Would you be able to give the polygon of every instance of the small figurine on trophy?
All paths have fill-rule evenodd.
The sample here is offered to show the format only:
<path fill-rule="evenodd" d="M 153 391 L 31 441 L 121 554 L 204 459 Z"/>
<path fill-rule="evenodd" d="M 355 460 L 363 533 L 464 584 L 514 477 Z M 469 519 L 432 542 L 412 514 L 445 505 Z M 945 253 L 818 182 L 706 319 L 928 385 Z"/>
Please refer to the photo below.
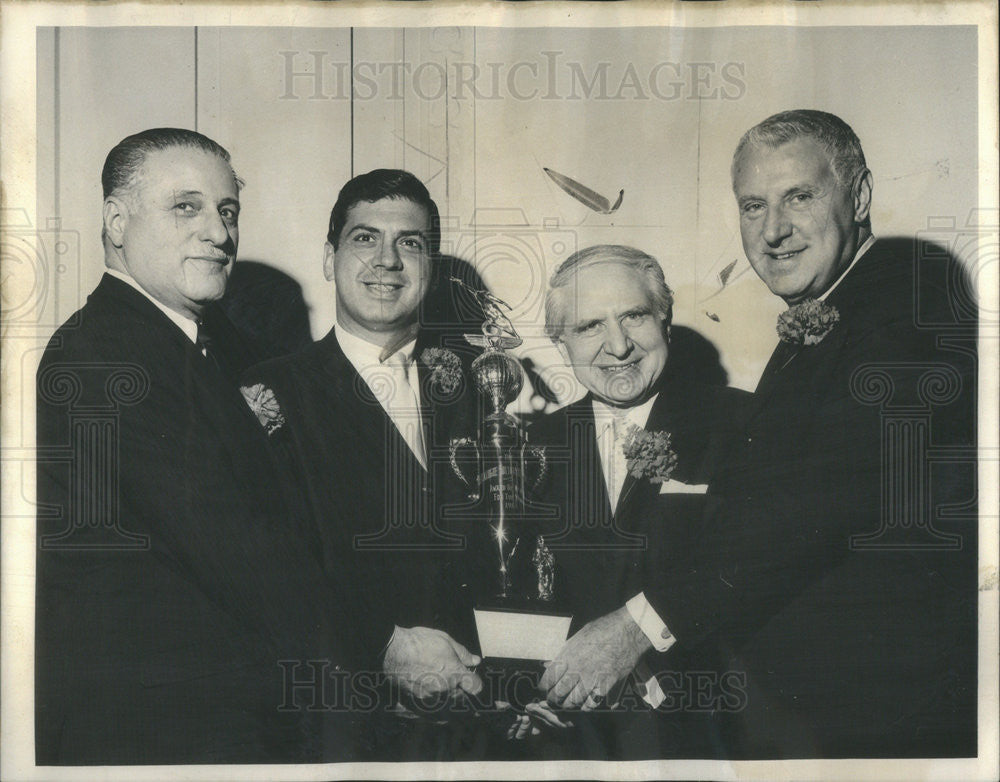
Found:
<path fill-rule="evenodd" d="M 493 589 L 482 595 L 474 612 L 483 656 L 532 660 L 551 659 L 565 640 L 571 617 L 551 611 L 556 592 L 554 559 L 538 529 L 537 515 L 533 518 L 530 494 L 540 486 L 548 470 L 544 449 L 528 443 L 518 420 L 506 412 L 507 405 L 519 395 L 524 381 L 520 364 L 505 351 L 523 344 L 505 311 L 510 309 L 507 304 L 487 291 L 472 289 L 458 279 L 451 279 L 471 292 L 483 308 L 482 334 L 464 336 L 469 343 L 485 350 L 472 362 L 471 373 L 475 386 L 487 403 L 478 439 L 463 438 L 452 441 L 450 451 L 452 469 L 469 490 L 476 527 L 470 537 L 474 546 L 485 545 L 493 549 L 490 558 L 496 569 Z M 471 475 L 466 475 L 461 465 L 474 465 Z"/>

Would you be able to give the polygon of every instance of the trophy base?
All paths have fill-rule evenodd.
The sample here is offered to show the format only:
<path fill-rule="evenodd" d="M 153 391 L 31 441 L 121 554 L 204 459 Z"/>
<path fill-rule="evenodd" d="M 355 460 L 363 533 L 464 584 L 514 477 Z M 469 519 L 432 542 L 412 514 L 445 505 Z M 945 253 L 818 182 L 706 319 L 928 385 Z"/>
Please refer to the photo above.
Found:
<path fill-rule="evenodd" d="M 546 611 L 536 604 L 527 609 L 516 605 L 505 604 L 501 605 L 482 604 L 473 608 L 481 653 L 484 657 L 505 660 L 542 662 L 553 659 L 566 641 L 572 618 L 571 614 L 554 611 Z"/>

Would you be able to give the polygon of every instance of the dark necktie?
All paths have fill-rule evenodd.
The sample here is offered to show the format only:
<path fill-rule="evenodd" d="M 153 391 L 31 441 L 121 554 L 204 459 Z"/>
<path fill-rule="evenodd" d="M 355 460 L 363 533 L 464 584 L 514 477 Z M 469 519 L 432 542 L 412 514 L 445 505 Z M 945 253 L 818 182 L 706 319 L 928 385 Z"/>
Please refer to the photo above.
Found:
<path fill-rule="evenodd" d="M 203 321 L 199 320 L 197 326 L 196 344 L 208 361 L 223 374 L 225 374 L 216 351 L 213 346 L 214 342 L 210 330 Z"/>

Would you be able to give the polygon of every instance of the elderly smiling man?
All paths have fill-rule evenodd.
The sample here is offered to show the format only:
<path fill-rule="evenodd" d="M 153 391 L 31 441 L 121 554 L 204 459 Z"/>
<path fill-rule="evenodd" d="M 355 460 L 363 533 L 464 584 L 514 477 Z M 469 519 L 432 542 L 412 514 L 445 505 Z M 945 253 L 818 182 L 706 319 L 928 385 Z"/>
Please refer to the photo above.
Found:
<path fill-rule="evenodd" d="M 791 307 L 778 321 L 779 343 L 762 375 L 737 447 L 710 481 L 708 510 L 683 551 L 674 551 L 657 579 L 647 573 L 641 633 L 634 612 L 621 607 L 594 621 L 570 638 L 540 683 L 552 707 L 583 708 L 622 679 L 661 638 L 675 644 L 666 654 L 729 660 L 717 674 L 736 673 L 744 683 L 745 699 L 718 707 L 720 748 L 742 757 L 975 755 L 976 751 L 976 544 L 974 474 L 971 463 L 929 466 L 904 435 L 907 430 L 966 455 L 974 442 L 975 328 L 956 320 L 954 283 L 962 274 L 942 253 L 923 257 L 913 242 L 875 241 L 870 220 L 873 181 L 856 134 L 839 118 L 823 112 L 802 110 L 773 115 L 745 134 L 735 153 L 731 171 L 745 253 L 759 277 Z M 893 429 L 892 418 L 914 418 Z"/>
<path fill-rule="evenodd" d="M 592 717 L 579 739 L 579 751 L 589 757 L 654 756 L 694 750 L 694 742 L 707 742 L 708 726 L 689 719 L 683 732 L 650 715 L 648 706 L 661 706 L 668 698 L 654 673 L 666 673 L 666 651 L 672 644 L 643 591 L 669 563 L 673 555 L 691 545 L 687 536 L 704 513 L 705 489 L 734 440 L 746 394 L 738 390 L 697 384 L 684 376 L 690 368 L 670 362 L 670 338 L 673 298 L 658 260 L 636 248 L 602 244 L 575 252 L 554 272 L 546 301 L 546 329 L 587 395 L 541 420 L 531 428 L 531 441 L 545 444 L 553 471 L 542 500 L 561 511 L 546 539 L 556 558 L 559 595 L 573 607 L 575 634 L 563 652 L 570 661 L 574 650 L 586 648 L 590 677 L 562 676 L 563 654 L 551 665 L 542 680 L 552 706 L 582 705 L 588 711 L 603 707 L 617 679 L 639 663 L 634 679 L 633 713 L 617 718 Z M 632 648 L 649 649 L 642 660 L 604 658 L 614 647 L 591 644 L 590 638 L 600 639 L 602 626 L 619 626 Z M 629 451 L 643 443 L 648 464 L 628 466 Z M 622 666 L 614 678 L 602 678 L 600 671 Z M 591 626 L 585 623 L 617 608 L 609 617 Z"/>

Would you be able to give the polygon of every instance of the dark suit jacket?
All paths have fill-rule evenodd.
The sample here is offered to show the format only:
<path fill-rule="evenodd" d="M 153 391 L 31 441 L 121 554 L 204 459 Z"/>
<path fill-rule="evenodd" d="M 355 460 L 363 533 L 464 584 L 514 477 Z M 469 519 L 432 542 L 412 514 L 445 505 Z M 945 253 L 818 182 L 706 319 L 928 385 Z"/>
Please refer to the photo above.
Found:
<path fill-rule="evenodd" d="M 545 444 L 553 472 L 540 500 L 556 512 L 549 522 L 547 539 L 557 562 L 556 591 L 573 617 L 571 634 L 590 621 L 617 609 L 638 592 L 655 589 L 680 555 L 700 542 L 691 534 L 699 525 L 710 497 L 703 492 L 736 440 L 750 395 L 739 390 L 687 382 L 668 364 L 644 429 L 668 432 L 678 461 L 670 479 L 691 489 L 674 484 L 670 493 L 661 493 L 661 485 L 644 478 L 626 477 L 615 509 L 611 508 L 599 455 L 591 394 L 541 419 L 530 428 L 531 441 Z M 692 651 L 674 649 L 662 654 L 651 651 L 644 658 L 648 673 L 657 675 L 669 700 L 659 713 L 651 713 L 631 678 L 620 695 L 621 709 L 609 713 L 573 714 L 576 729 L 564 737 L 566 757 L 613 760 L 676 757 L 715 757 L 715 727 L 706 710 L 695 714 L 675 714 L 672 706 L 680 697 L 679 673 L 691 666 L 700 671 L 717 667 L 717 660 L 707 659 L 704 648 Z"/>
<path fill-rule="evenodd" d="M 269 436 L 284 471 L 286 485 L 301 496 L 327 572 L 340 586 L 355 616 L 351 632 L 365 666 L 380 669 L 380 654 L 390 640 L 394 626 L 427 626 L 453 631 L 455 590 L 444 585 L 449 562 L 461 557 L 465 540 L 459 535 L 446 532 L 438 522 L 443 486 L 454 486 L 447 460 L 450 432 L 473 433 L 470 393 L 463 385 L 453 396 L 437 393 L 417 353 L 430 472 L 423 469 L 376 398 L 343 353 L 332 329 L 326 337 L 296 354 L 265 362 L 246 373 L 246 384 L 262 383 L 273 389 L 287 423 Z"/>
<path fill-rule="evenodd" d="M 237 391 L 162 312 L 129 285 L 107 275 L 75 317 L 56 332 L 44 354 L 38 374 L 38 534 L 36 617 L 36 757 L 38 764 L 213 763 L 307 760 L 315 756 L 302 709 L 281 710 L 286 695 L 281 661 L 328 660 L 331 666 L 341 663 L 336 631 L 339 610 L 313 551 L 306 546 L 279 495 L 264 438 Z M 224 349 L 236 336 L 223 327 L 214 346 Z"/>
<path fill-rule="evenodd" d="M 562 583 L 556 590 L 571 601 L 574 615 L 573 632 L 588 621 L 618 607 L 648 584 L 676 553 L 688 545 L 688 533 L 704 512 L 705 495 L 695 490 L 661 494 L 661 484 L 627 475 L 616 505 L 612 510 L 600 461 L 591 394 L 541 419 L 530 428 L 530 440 L 545 445 L 552 473 L 540 498 L 554 513 L 546 523 L 548 544 L 555 553 Z M 644 429 L 671 433 L 671 446 L 678 458 L 671 480 L 703 488 L 714 476 L 724 456 L 735 441 L 743 408 L 750 395 L 738 390 L 690 383 L 665 371 Z"/>
<path fill-rule="evenodd" d="M 650 599 L 684 648 L 712 642 L 730 659 L 729 668 L 746 678 L 745 702 L 731 715 L 733 750 L 745 756 L 975 755 L 976 629 L 976 543 L 974 466 L 975 328 L 955 324 L 956 270 L 939 257 L 922 259 L 917 278 L 911 244 L 904 253 L 881 241 L 871 248 L 827 298 L 840 313 L 840 321 L 819 344 L 793 349 L 780 345 L 765 371 L 739 447 L 710 487 L 719 503 L 697 532 L 698 541 Z M 958 447 L 952 454 L 967 464 L 929 464 L 929 445 Z M 953 505 L 951 519 L 936 510 L 944 503 Z M 930 369 L 937 379 L 919 378 Z"/>

